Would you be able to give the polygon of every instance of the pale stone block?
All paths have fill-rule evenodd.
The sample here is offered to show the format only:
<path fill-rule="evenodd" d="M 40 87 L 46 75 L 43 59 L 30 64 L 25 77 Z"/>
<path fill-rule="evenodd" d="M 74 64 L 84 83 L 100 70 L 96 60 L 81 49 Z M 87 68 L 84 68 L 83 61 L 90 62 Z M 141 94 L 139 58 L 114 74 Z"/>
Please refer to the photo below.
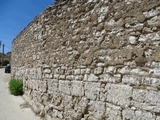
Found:
<path fill-rule="evenodd" d="M 137 40 L 136 42 L 137 38 L 138 37 L 133 36 L 129 36 L 129 43 L 134 44 L 136 44 Z"/>
<path fill-rule="evenodd" d="M 137 107 L 139 108 L 143 108 L 143 109 L 152 111 L 156 112 L 160 112 L 160 93 L 156 91 L 152 90 L 145 90 L 139 89 L 135 89 L 133 90 L 133 94 L 132 96 L 133 100 L 132 104 Z"/>
<path fill-rule="evenodd" d="M 60 80 L 59 83 L 59 91 L 70 95 L 71 93 L 71 82 L 69 81 L 64 81 Z"/>
<path fill-rule="evenodd" d="M 51 74 L 44 74 L 43 77 L 45 79 L 52 79 L 53 77 L 53 75 Z"/>
<path fill-rule="evenodd" d="M 86 81 L 88 80 L 88 76 L 90 75 L 86 74 L 85 73 L 83 80 Z"/>
<path fill-rule="evenodd" d="M 90 68 L 86 68 L 86 74 L 90 74 L 91 73 L 91 69 Z"/>
<path fill-rule="evenodd" d="M 58 80 L 54 79 L 49 79 L 47 80 L 48 92 L 51 93 L 55 91 L 58 91 Z"/>
<path fill-rule="evenodd" d="M 130 85 L 140 85 L 141 81 L 142 78 L 136 76 L 130 75 L 125 75 L 124 77 L 123 75 L 122 82 Z"/>
<path fill-rule="evenodd" d="M 44 92 L 46 92 L 47 88 L 47 84 L 46 81 L 39 81 L 39 91 Z"/>
<path fill-rule="evenodd" d="M 111 102 L 117 105 L 120 105 L 124 107 L 128 107 L 130 104 L 130 98 L 132 94 L 132 87 L 131 87 L 127 85 L 110 84 L 109 84 L 107 84 L 105 90 L 106 88 L 107 94 L 107 101 Z"/>
<path fill-rule="evenodd" d="M 50 74 L 51 72 L 51 70 L 50 69 L 46 69 L 42 72 L 45 74 Z"/>
<path fill-rule="evenodd" d="M 40 80 L 42 79 L 42 70 L 39 66 L 39 68 L 37 68 L 37 78 L 35 79 Z"/>
<path fill-rule="evenodd" d="M 53 112 L 52 110 L 54 119 L 55 120 L 57 119 L 58 120 L 59 117 L 59 120 L 63 118 L 63 112 L 61 111 L 59 111 L 55 109 L 53 109 Z"/>
<path fill-rule="evenodd" d="M 78 105 L 80 105 L 80 106 L 85 108 L 86 107 L 87 107 L 89 100 L 85 97 L 81 97 L 83 98 L 79 101 Z"/>
<path fill-rule="evenodd" d="M 160 63 L 158 62 L 152 61 L 151 66 L 152 67 L 156 68 L 160 68 Z"/>
<path fill-rule="evenodd" d="M 59 74 L 54 74 L 54 78 L 53 76 L 54 79 L 59 79 L 60 74 L 59 76 Z"/>
<path fill-rule="evenodd" d="M 98 67 L 102 67 L 106 65 L 103 63 L 97 63 L 96 67 L 97 66 Z"/>
<path fill-rule="evenodd" d="M 88 76 L 88 81 L 98 81 L 98 77 L 96 75 L 92 74 L 91 74 L 89 75 Z"/>
<path fill-rule="evenodd" d="M 130 73 L 131 69 L 127 66 L 123 67 L 123 68 L 118 70 L 118 72 L 122 74 L 126 74 Z"/>
<path fill-rule="evenodd" d="M 81 69 L 75 69 L 74 72 L 75 75 L 80 75 L 81 73 Z"/>
<path fill-rule="evenodd" d="M 33 84 L 33 89 L 38 90 L 39 88 L 38 82 L 36 81 L 34 81 Z"/>
<path fill-rule="evenodd" d="M 106 120 L 122 120 L 121 115 L 121 107 L 117 106 L 107 103 L 106 104 L 106 113 L 105 111 Z"/>
<path fill-rule="evenodd" d="M 65 80 L 66 76 L 64 75 L 60 75 L 59 78 L 61 80 Z"/>
<path fill-rule="evenodd" d="M 81 69 L 81 73 L 82 75 L 86 73 L 86 69 Z"/>
<path fill-rule="evenodd" d="M 115 73 L 116 72 L 116 68 L 114 66 L 110 66 L 106 68 L 104 68 L 104 73 Z"/>
<path fill-rule="evenodd" d="M 103 68 L 101 67 L 96 68 L 94 70 L 94 74 L 97 75 L 102 74 L 103 70 Z"/>
<path fill-rule="evenodd" d="M 74 80 L 75 77 L 72 75 L 66 75 L 66 79 L 69 80 Z"/>
<path fill-rule="evenodd" d="M 58 107 L 58 105 L 59 107 L 62 101 L 62 94 L 58 92 L 53 92 L 51 95 L 50 93 L 51 97 L 50 95 L 51 101 L 52 107 L 53 105 Z M 51 105 L 50 104 L 50 106 L 51 106 Z"/>
<path fill-rule="evenodd" d="M 81 81 L 73 81 L 72 84 L 72 93 L 70 94 L 77 96 L 83 96 L 84 94 L 83 82 Z"/>
<path fill-rule="evenodd" d="M 147 76 L 149 73 L 148 72 L 143 70 L 139 68 L 134 68 L 136 69 L 132 69 L 130 72 L 130 74 L 134 74 L 143 76 Z"/>
<path fill-rule="evenodd" d="M 76 80 L 83 80 L 83 76 L 81 75 L 77 75 L 73 78 Z"/>
<path fill-rule="evenodd" d="M 160 77 L 160 69 L 151 69 L 149 72 L 149 74 L 157 77 Z"/>
<path fill-rule="evenodd" d="M 152 82 L 152 78 L 146 77 L 142 77 L 141 84 L 144 85 L 150 86 Z"/>
<path fill-rule="evenodd" d="M 135 101 L 132 101 L 131 104 L 137 108 L 138 108 L 149 111 L 154 112 L 160 112 L 160 110 L 159 106 L 152 105 L 145 103 L 141 103 L 138 101 L 139 102 Z"/>
<path fill-rule="evenodd" d="M 94 117 L 98 119 L 102 119 L 105 113 L 106 107 L 105 106 L 105 102 L 97 101 L 90 101 L 90 103 L 88 103 L 92 108 L 91 115 L 92 113 Z"/>
<path fill-rule="evenodd" d="M 100 76 L 100 81 L 110 83 L 117 83 L 121 81 L 121 75 L 119 74 L 113 74 L 115 75 L 107 74 L 103 74 L 101 75 Z"/>
<path fill-rule="evenodd" d="M 97 83 L 87 82 L 85 84 L 85 96 L 90 99 L 93 100 L 95 100 L 99 98 L 100 84 L 101 83 Z"/>
<path fill-rule="evenodd" d="M 144 14 L 146 18 L 148 18 L 158 15 L 160 12 L 160 7 L 156 7 L 155 9 L 151 9 L 150 11 L 147 11 L 142 14 Z"/>
<path fill-rule="evenodd" d="M 130 109 L 127 109 L 122 111 L 123 119 L 136 120 L 138 119 L 143 120 L 155 120 L 156 118 L 157 117 L 153 114 L 149 112 L 145 112 L 144 110 L 144 112 L 139 110 L 135 111 Z"/>

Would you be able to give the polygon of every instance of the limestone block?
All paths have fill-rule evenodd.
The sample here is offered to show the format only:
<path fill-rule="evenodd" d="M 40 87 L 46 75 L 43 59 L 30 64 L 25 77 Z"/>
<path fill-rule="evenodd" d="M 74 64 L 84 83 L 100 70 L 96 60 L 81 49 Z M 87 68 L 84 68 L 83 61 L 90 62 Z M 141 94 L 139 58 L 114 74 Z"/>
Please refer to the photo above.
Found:
<path fill-rule="evenodd" d="M 133 111 L 135 110 L 127 109 L 122 111 L 123 119 L 136 120 L 136 119 L 149 120 L 155 120 L 156 119 L 155 115 L 150 112 L 145 112 L 144 110 L 144 112 L 139 110 Z"/>
<path fill-rule="evenodd" d="M 40 80 L 42 79 L 42 70 L 39 66 L 37 69 L 37 78 L 35 79 Z"/>
<path fill-rule="evenodd" d="M 74 80 L 75 77 L 72 75 L 66 75 L 66 79 L 69 80 Z"/>
<path fill-rule="evenodd" d="M 89 100 L 85 97 L 82 97 L 78 104 L 80 106 L 84 108 L 86 108 L 88 104 Z"/>
<path fill-rule="evenodd" d="M 65 80 L 66 76 L 64 75 L 60 75 L 59 78 L 61 80 Z"/>
<path fill-rule="evenodd" d="M 158 62 L 152 61 L 151 66 L 151 67 L 158 68 L 160 67 L 160 62 Z"/>
<path fill-rule="evenodd" d="M 122 79 L 122 82 L 126 84 L 132 85 L 136 85 L 136 86 L 140 85 L 141 81 L 142 78 L 140 77 L 135 76 L 131 75 L 124 75 Z"/>
<path fill-rule="evenodd" d="M 88 81 L 88 76 L 90 75 L 86 74 L 85 74 L 83 78 L 84 81 Z"/>
<path fill-rule="evenodd" d="M 130 36 L 129 39 L 129 43 L 132 44 L 136 44 L 137 40 L 136 42 L 137 38 L 134 36 Z"/>
<path fill-rule="evenodd" d="M 84 94 L 83 82 L 81 81 L 73 81 L 72 84 L 72 90 L 71 94 L 75 96 L 83 96 Z"/>
<path fill-rule="evenodd" d="M 136 101 L 132 101 L 131 104 L 131 105 L 136 107 L 137 108 L 142 108 L 140 109 L 152 112 L 160 112 L 160 110 L 159 106 L 152 105 L 145 103 L 141 103 Z"/>
<path fill-rule="evenodd" d="M 144 70 L 139 68 L 134 68 L 136 69 L 131 69 L 130 74 L 133 74 L 143 76 L 147 76 L 149 73 L 148 72 Z"/>
<path fill-rule="evenodd" d="M 126 74 L 130 73 L 131 69 L 127 66 L 125 66 L 121 69 L 118 69 L 118 72 L 122 74 Z"/>
<path fill-rule="evenodd" d="M 62 94 L 58 92 L 52 92 L 54 93 L 50 94 L 51 103 L 52 105 L 53 103 L 52 108 L 54 104 L 57 108 L 61 105 L 62 99 Z M 62 109 L 57 109 L 60 110 Z M 55 108 L 55 107 L 54 106 L 54 108 Z"/>
<path fill-rule="evenodd" d="M 154 16 L 154 17 L 147 21 L 148 25 L 153 26 L 158 26 L 160 22 L 160 16 Z"/>
<path fill-rule="evenodd" d="M 90 74 L 91 73 L 91 69 L 90 68 L 86 68 L 86 74 Z"/>
<path fill-rule="evenodd" d="M 46 81 L 39 81 L 39 91 L 44 92 L 46 92 L 47 88 L 47 84 Z"/>
<path fill-rule="evenodd" d="M 103 74 L 101 75 L 100 76 L 100 81 L 110 83 L 117 83 L 121 81 L 121 75 L 119 74 L 113 74 L 115 75 L 107 74 Z"/>
<path fill-rule="evenodd" d="M 80 75 L 81 73 L 81 69 L 75 69 L 74 72 L 75 75 Z"/>
<path fill-rule="evenodd" d="M 52 79 L 53 77 L 53 75 L 51 74 L 43 74 L 43 79 Z"/>
<path fill-rule="evenodd" d="M 121 115 L 121 107 L 117 106 L 107 103 L 106 104 L 106 113 L 105 111 L 106 120 L 122 120 Z"/>
<path fill-rule="evenodd" d="M 50 74 L 51 73 L 51 69 L 44 69 L 43 73 L 46 74 Z"/>
<path fill-rule="evenodd" d="M 100 83 L 86 82 L 85 85 L 85 96 L 89 99 L 94 100 L 99 99 Z"/>
<path fill-rule="evenodd" d="M 59 83 L 59 91 L 65 93 L 65 94 L 69 94 L 70 96 L 71 92 L 71 82 L 69 81 L 64 81 L 60 80 Z"/>
<path fill-rule="evenodd" d="M 48 92 L 50 93 L 54 93 L 52 92 L 58 91 L 58 80 L 54 79 L 49 79 L 47 80 Z"/>
<path fill-rule="evenodd" d="M 158 15 L 160 12 L 160 7 L 156 7 L 155 9 L 151 9 L 150 11 L 147 11 L 142 14 L 144 14 L 146 18 L 148 18 Z"/>
<path fill-rule="evenodd" d="M 155 33 L 151 33 L 144 35 L 140 35 L 139 39 L 138 40 L 142 42 L 146 42 L 146 40 L 151 39 L 149 40 L 156 41 L 160 39 L 160 38 L 159 34 Z"/>
<path fill-rule="evenodd" d="M 152 83 L 152 78 L 146 77 L 142 77 L 141 84 L 143 85 L 150 86 Z M 154 82 L 154 77 L 153 80 Z M 155 77 L 155 79 L 156 79 L 156 78 Z"/>
<path fill-rule="evenodd" d="M 104 73 L 112 73 L 112 74 L 116 72 L 116 68 L 114 66 L 110 66 L 106 68 L 104 68 Z"/>
<path fill-rule="evenodd" d="M 152 76 L 160 77 L 160 69 L 150 69 L 149 74 L 154 75 Z"/>
<path fill-rule="evenodd" d="M 81 75 L 77 75 L 73 78 L 76 80 L 83 80 L 83 76 Z"/>
<path fill-rule="evenodd" d="M 143 108 L 143 109 L 152 111 L 156 112 L 160 112 L 160 93 L 156 91 L 150 90 L 144 90 L 138 89 L 134 89 L 133 92 L 132 98 L 134 101 L 132 103 L 133 105 L 139 108 Z M 138 102 L 140 103 L 137 103 Z"/>
<path fill-rule="evenodd" d="M 56 118 L 60 118 L 61 120 L 63 117 L 63 112 L 61 111 L 59 111 L 55 109 L 53 109 L 53 116 L 55 119 L 56 120 Z M 59 119 L 57 119 L 57 120 L 58 120 Z"/>
<path fill-rule="evenodd" d="M 37 81 L 35 79 L 33 82 L 33 89 L 38 90 L 39 89 L 39 85 Z"/>
<path fill-rule="evenodd" d="M 59 79 L 60 74 L 59 76 L 59 74 L 54 74 L 54 78 L 53 76 L 54 79 Z"/>
<path fill-rule="evenodd" d="M 128 107 L 130 104 L 130 99 L 132 95 L 132 87 L 131 87 L 127 85 L 110 84 L 107 84 L 105 90 L 106 88 L 107 94 L 107 101 L 110 102 L 114 103 L 114 104 L 123 106 L 124 107 Z"/>
<path fill-rule="evenodd" d="M 97 66 L 98 67 L 102 67 L 106 65 L 103 63 L 97 63 L 96 67 Z"/>
<path fill-rule="evenodd" d="M 89 75 L 88 76 L 88 81 L 98 81 L 98 76 L 94 75 L 95 74 L 91 74 Z"/>
<path fill-rule="evenodd" d="M 102 74 L 103 70 L 103 68 L 101 67 L 96 68 L 94 70 L 94 74 L 97 75 Z"/>
<path fill-rule="evenodd" d="M 82 75 L 86 73 L 86 69 L 81 69 L 81 73 Z"/>
<path fill-rule="evenodd" d="M 92 110 L 91 113 L 91 115 L 92 113 L 94 117 L 98 119 L 103 119 L 105 112 L 105 108 L 106 110 L 105 106 L 105 102 L 97 101 L 90 101 L 90 103 L 88 103 L 90 107 L 92 107 L 93 112 Z"/>

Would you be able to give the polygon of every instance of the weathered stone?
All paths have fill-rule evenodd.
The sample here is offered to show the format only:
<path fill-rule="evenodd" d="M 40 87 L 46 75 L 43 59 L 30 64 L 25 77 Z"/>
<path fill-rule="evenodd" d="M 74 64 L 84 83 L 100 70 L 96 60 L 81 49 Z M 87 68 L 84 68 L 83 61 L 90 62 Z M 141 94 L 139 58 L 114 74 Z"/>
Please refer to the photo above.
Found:
<path fill-rule="evenodd" d="M 123 115 L 123 119 L 128 119 L 132 120 L 139 119 L 145 119 L 148 120 L 146 119 L 151 120 L 155 120 L 155 115 L 149 112 L 145 112 L 138 110 L 140 111 L 136 110 L 138 111 L 129 110 L 131 109 L 125 109 L 127 110 L 123 110 L 122 115 Z"/>
<path fill-rule="evenodd" d="M 98 81 L 98 77 L 96 75 L 92 74 L 91 74 L 89 75 L 88 76 L 88 81 Z"/>
<path fill-rule="evenodd" d="M 101 83 L 97 83 L 87 82 L 85 84 L 85 95 L 88 99 L 95 100 L 99 98 L 100 84 Z"/>
<path fill-rule="evenodd" d="M 62 92 L 70 95 L 71 93 L 71 87 L 70 89 L 71 85 L 71 82 L 69 81 L 61 81 L 63 80 L 59 81 L 59 91 L 61 91 Z"/>
<path fill-rule="evenodd" d="M 106 113 L 106 119 L 118 120 L 122 120 L 121 115 L 121 107 L 116 106 L 108 103 L 106 103 L 106 109 L 107 107 L 106 111 L 105 115 Z"/>
<path fill-rule="evenodd" d="M 160 119 L 159 115 L 160 111 L 160 92 L 159 94 L 160 86 L 160 69 L 160 30 L 160 0 L 75 0 L 56 0 L 56 2 L 45 10 L 30 23 L 28 25 L 12 42 L 11 77 L 22 80 L 23 82 L 24 93 L 29 97 L 28 102 L 38 114 L 45 117 L 44 119 L 87 120 L 119 120 L 124 119 L 135 120 L 139 119 L 146 120 L 156 120 Z"/>
<path fill-rule="evenodd" d="M 125 75 L 124 77 L 123 75 L 122 82 L 130 85 L 136 85 L 136 86 L 140 85 L 141 81 L 142 78 L 140 77 L 135 76 Z"/>
<path fill-rule="evenodd" d="M 132 93 L 132 87 L 125 85 L 109 84 L 107 84 L 105 90 L 106 88 L 107 94 L 107 101 L 110 102 L 115 103 L 113 104 L 120 105 L 126 107 L 128 107 L 130 104 L 130 100 Z"/>
<path fill-rule="evenodd" d="M 83 82 L 79 81 L 73 81 L 72 84 L 72 95 L 77 96 L 84 96 L 84 91 Z"/>

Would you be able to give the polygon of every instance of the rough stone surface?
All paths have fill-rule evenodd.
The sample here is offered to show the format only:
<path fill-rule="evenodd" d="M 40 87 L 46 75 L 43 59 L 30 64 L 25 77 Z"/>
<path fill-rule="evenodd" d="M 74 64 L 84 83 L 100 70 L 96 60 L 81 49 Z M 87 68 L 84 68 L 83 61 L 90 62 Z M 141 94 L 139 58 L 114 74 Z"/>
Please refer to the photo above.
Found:
<path fill-rule="evenodd" d="M 54 4 L 50 6 L 38 16 L 13 40 L 12 51 L 12 71 L 11 76 L 18 79 L 23 80 L 23 85 L 28 103 L 32 106 L 35 112 L 49 120 L 51 119 L 58 120 L 135 120 L 139 119 L 144 120 L 160 120 L 160 0 L 57 0 Z"/>

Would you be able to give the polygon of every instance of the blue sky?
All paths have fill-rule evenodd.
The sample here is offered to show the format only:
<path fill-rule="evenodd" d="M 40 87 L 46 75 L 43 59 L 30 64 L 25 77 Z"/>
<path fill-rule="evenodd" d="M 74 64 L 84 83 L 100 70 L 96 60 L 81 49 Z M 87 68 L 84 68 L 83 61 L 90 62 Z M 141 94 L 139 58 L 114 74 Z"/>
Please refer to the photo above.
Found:
<path fill-rule="evenodd" d="M 54 0 L 0 0 L 0 42 L 1 40 L 3 45 L 4 43 L 5 47 L 5 53 L 11 51 L 12 41 L 18 34 L 19 33 L 35 18 L 35 16 L 39 15 L 42 11 L 50 5 L 54 3 L 56 1 Z M 0 53 L 2 50 L 2 45 L 0 48 Z"/>

